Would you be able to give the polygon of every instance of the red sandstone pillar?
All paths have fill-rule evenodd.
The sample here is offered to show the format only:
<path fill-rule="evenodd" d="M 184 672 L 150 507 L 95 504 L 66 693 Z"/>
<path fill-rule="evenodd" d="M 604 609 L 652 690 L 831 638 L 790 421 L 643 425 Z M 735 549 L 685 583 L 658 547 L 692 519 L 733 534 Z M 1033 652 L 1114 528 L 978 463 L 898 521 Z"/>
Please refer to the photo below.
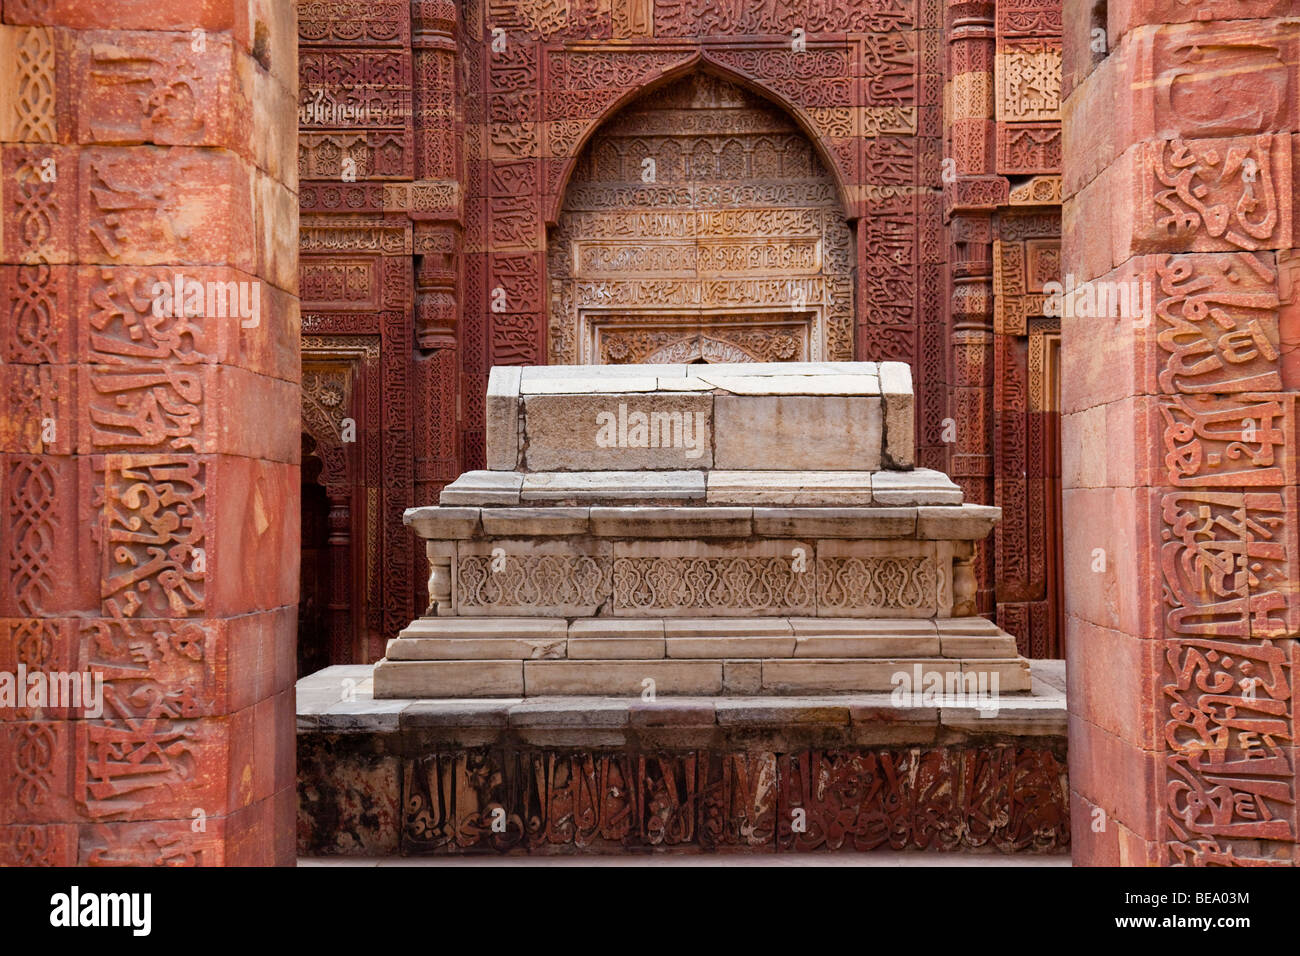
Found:
<path fill-rule="evenodd" d="M 1073 853 L 1080 864 L 1294 864 L 1297 860 L 1295 696 L 1298 627 L 1295 405 L 1300 382 L 1293 207 L 1300 30 L 1274 15 L 1289 6 L 1266 0 L 1188 5 L 1171 0 L 1111 1 L 1108 22 L 1089 22 L 1086 4 L 1066 10 L 1064 274 L 1091 281 L 1090 305 L 1066 302 L 1063 331 L 1063 474 Z M 1138 293 L 1138 302 L 1099 317 L 1098 291 Z"/>
<path fill-rule="evenodd" d="M 416 112 L 416 190 L 427 184 L 456 197 L 454 203 L 438 208 L 422 208 L 413 196 L 414 246 L 416 252 L 413 379 L 415 456 L 414 505 L 434 504 L 442 487 L 461 472 L 457 445 L 456 394 L 459 361 L 457 340 L 460 329 L 460 251 L 463 245 L 463 193 L 465 184 L 457 68 L 458 8 L 452 4 L 418 0 L 412 5 L 413 95 Z M 428 603 L 421 573 L 417 573 L 417 615 Z"/>
<path fill-rule="evenodd" d="M 993 76 L 995 37 L 992 2 L 948 2 L 947 15 L 949 50 L 949 155 L 942 170 L 950 241 L 949 256 L 953 426 L 950 472 L 970 503 L 993 504 L 993 288 L 993 210 L 1007 199 L 1007 180 L 995 175 Z M 994 606 L 994 572 L 990 542 L 979 542 L 975 562 L 978 580 L 977 606 L 980 613 L 989 614 Z"/>
<path fill-rule="evenodd" d="M 29 695 L 0 710 L 0 864 L 292 864 L 295 853 L 294 626 L 298 582 L 299 386 L 297 272 L 296 55 L 293 5 L 279 0 L 204 3 L 7 0 L 0 32 L 0 204 L 0 382 L 0 673 L 87 672 L 102 680 L 102 713 L 86 698 L 54 706 Z M 184 289 L 185 302 L 169 302 L 168 288 Z"/>

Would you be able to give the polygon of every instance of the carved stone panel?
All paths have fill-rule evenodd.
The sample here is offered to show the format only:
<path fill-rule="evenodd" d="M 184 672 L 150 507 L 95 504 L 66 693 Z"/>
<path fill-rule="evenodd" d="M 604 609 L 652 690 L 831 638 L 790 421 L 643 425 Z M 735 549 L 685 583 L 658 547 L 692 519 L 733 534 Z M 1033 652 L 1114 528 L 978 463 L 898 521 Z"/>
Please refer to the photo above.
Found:
<path fill-rule="evenodd" d="M 714 76 L 691 75 L 641 99 L 608 122 L 587 145 L 568 188 L 560 219 L 548 242 L 551 363 L 609 363 L 680 361 L 852 360 L 852 253 L 850 231 L 838 203 L 834 182 L 811 143 L 788 115 L 755 95 Z"/>

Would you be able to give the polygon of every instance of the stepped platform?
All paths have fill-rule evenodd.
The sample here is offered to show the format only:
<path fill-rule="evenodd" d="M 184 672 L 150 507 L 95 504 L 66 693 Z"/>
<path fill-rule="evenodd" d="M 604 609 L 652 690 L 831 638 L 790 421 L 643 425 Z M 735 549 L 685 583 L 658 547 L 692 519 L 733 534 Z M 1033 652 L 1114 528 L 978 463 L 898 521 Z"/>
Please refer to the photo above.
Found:
<path fill-rule="evenodd" d="M 994 708 L 941 697 L 901 703 L 893 692 L 800 695 L 558 696 L 377 699 L 370 665 L 335 665 L 305 677 L 297 684 L 298 853 L 316 857 L 457 856 L 471 854 L 580 855 L 607 854 L 943 851 L 960 854 L 1029 854 L 1064 859 L 1070 847 L 1070 801 L 1066 766 L 1067 720 L 1064 662 L 1034 660 L 1029 692 L 1000 695 Z"/>
<path fill-rule="evenodd" d="M 890 690 L 912 682 L 984 697 L 1029 692 L 1029 670 L 1012 637 L 975 614 L 974 548 L 1000 518 L 1000 509 L 963 502 L 961 491 L 945 474 L 914 466 L 911 370 L 900 362 L 703 365 L 561 366 L 492 369 L 487 396 L 487 469 L 465 473 L 442 492 L 438 506 L 409 509 L 404 520 L 424 542 L 431 567 L 429 609 L 390 643 L 373 676 L 378 698 L 526 697 L 564 695 L 799 695 Z"/>
<path fill-rule="evenodd" d="M 384 696 L 518 696 L 591 694 L 593 687 L 608 695 L 675 694 L 703 695 L 782 694 L 893 690 L 900 674 L 920 689 L 928 678 L 949 693 L 1012 693 L 1030 690 L 1028 662 L 1018 657 L 1014 639 L 982 617 L 923 619 L 769 617 L 765 618 L 462 618 L 417 620 L 391 643 L 381 671 Z"/>

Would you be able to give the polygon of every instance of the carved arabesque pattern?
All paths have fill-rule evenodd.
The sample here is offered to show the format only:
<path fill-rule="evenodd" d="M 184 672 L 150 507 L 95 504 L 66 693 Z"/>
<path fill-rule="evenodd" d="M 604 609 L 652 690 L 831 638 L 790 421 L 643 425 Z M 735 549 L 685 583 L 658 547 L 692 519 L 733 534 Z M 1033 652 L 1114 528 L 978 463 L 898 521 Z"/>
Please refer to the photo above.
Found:
<path fill-rule="evenodd" d="M 9 492 L 6 504 L 6 518 L 10 530 L 7 561 L 11 589 L 19 609 L 25 614 L 37 616 L 44 610 L 44 602 L 53 590 L 50 564 L 53 558 L 54 538 L 56 522 L 55 503 L 56 486 L 53 472 L 45 457 L 14 457 L 6 476 Z"/>
<path fill-rule="evenodd" d="M 598 605 L 608 596 L 609 560 L 585 555 L 521 555 L 499 560 L 491 555 L 467 555 L 457 561 L 456 600 L 458 607 L 577 607 Z"/>
<path fill-rule="evenodd" d="M 817 601 L 819 608 L 847 609 L 868 608 L 892 611 L 922 611 L 937 608 L 939 579 L 937 566 L 931 558 L 924 556 L 833 557 L 819 556 L 817 560 Z"/>
<path fill-rule="evenodd" d="M 743 612 L 773 613 L 810 609 L 815 601 L 810 575 L 794 569 L 793 559 L 785 557 L 754 558 L 742 557 L 619 557 L 613 564 L 614 607 L 619 610 L 645 611 L 679 609 L 719 610 L 725 609 Z"/>

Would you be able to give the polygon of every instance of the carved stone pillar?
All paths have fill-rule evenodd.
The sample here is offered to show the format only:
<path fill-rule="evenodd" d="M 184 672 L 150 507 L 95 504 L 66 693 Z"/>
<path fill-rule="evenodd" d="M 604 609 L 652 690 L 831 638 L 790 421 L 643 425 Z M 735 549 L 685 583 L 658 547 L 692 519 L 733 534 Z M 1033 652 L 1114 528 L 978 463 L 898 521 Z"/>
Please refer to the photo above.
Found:
<path fill-rule="evenodd" d="M 1004 513 L 992 543 L 997 589 L 997 622 L 1016 636 L 1023 654 L 1035 657 L 1061 657 L 1059 493 L 1059 417 L 1052 373 L 1058 352 L 1059 324 L 1046 306 L 1045 285 L 1059 279 L 1061 129 L 1060 124 L 1060 67 L 1061 5 L 1034 0 L 998 0 L 996 14 L 997 52 L 995 60 L 996 173 L 1011 182 L 1009 205 L 999 206 L 994 215 L 994 396 L 993 400 L 994 502 Z"/>
<path fill-rule="evenodd" d="M 943 175 L 945 207 L 950 228 L 949 269 L 952 360 L 952 439 L 951 474 L 970 502 L 984 504 L 993 503 L 993 383 L 992 210 L 1007 194 L 1007 182 L 995 174 L 993 75 L 995 44 L 994 5 L 987 2 L 949 2 L 947 9 L 949 51 L 949 154 Z M 994 599 L 994 570 L 988 542 L 980 542 L 975 560 L 978 579 L 977 604 L 980 614 L 992 611 Z"/>
<path fill-rule="evenodd" d="M 1088 286 L 1062 303 L 1065 590 L 1069 686 L 1073 859 L 1085 865 L 1297 865 L 1295 684 L 1300 610 L 1294 411 L 1300 379 L 1294 216 L 1295 64 L 1300 53 L 1294 20 L 1269 16 L 1278 4 L 1111 4 L 1104 32 L 1085 22 L 1067 23 L 1065 129 L 1063 272 Z M 1109 50 L 1101 59 L 1091 55 L 1096 42 Z"/>
<path fill-rule="evenodd" d="M 457 5 L 443 0 L 413 0 L 411 7 L 414 122 L 417 151 L 415 162 L 415 180 L 456 181 L 461 173 L 456 73 L 457 67 Z"/>
<path fill-rule="evenodd" d="M 957 176 L 989 174 L 995 170 L 994 143 L 994 62 L 996 47 L 994 23 L 994 3 L 983 1 L 949 0 L 947 10 L 950 111 L 948 129 L 952 144 L 949 156 L 956 162 L 954 171 Z"/>
<path fill-rule="evenodd" d="M 458 82 L 458 5 L 437 0 L 416 0 L 412 5 L 413 94 L 417 151 L 410 215 L 414 222 L 415 271 L 413 380 L 415 412 L 415 504 L 434 503 L 439 489 L 461 471 L 456 446 L 457 413 L 456 390 L 460 309 L 461 232 L 463 224 L 464 167 Z"/>
<path fill-rule="evenodd" d="M 438 547 L 439 543 L 427 542 L 426 547 L 430 568 L 430 573 L 428 581 L 429 601 L 425 616 L 448 615 L 454 612 L 451 603 L 452 573 L 452 555 L 448 553 L 444 547 Z"/>
<path fill-rule="evenodd" d="M 455 349 L 458 313 L 457 251 L 458 235 L 451 227 L 416 228 L 415 240 L 419 253 L 416 260 L 415 289 L 415 341 L 417 348 L 427 351 Z"/>
<path fill-rule="evenodd" d="M 0 710 L 0 865 L 293 865 L 295 854 L 294 620 L 298 600 L 299 420 L 298 200 L 295 194 L 295 17 L 290 3 L 82 4 L 25 0 L 5 3 L 0 28 L 0 131 L 4 237 L 0 245 L 0 605 L 0 671 L 12 675 L 20 664 L 73 696 L 33 699 Z"/>

